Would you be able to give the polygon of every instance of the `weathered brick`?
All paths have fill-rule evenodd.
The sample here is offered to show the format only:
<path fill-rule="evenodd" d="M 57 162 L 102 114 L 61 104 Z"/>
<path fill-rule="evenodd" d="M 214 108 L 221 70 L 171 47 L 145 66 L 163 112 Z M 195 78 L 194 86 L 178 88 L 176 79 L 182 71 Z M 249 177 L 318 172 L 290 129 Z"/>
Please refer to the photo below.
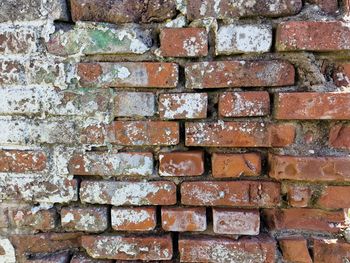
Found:
<path fill-rule="evenodd" d="M 338 9 L 338 1 L 336 0 L 308 0 L 308 2 L 309 2 L 316 5 L 323 11 L 329 14 L 333 14 L 334 15 L 337 13 Z"/>
<path fill-rule="evenodd" d="M 275 124 L 251 121 L 252 122 L 227 122 L 219 121 L 217 122 L 188 122 L 185 126 L 186 138 L 185 142 L 186 146 L 226 147 L 282 147 L 290 145 L 294 142 L 295 134 L 295 127 L 290 124 Z"/>
<path fill-rule="evenodd" d="M 340 240 L 332 239 L 314 239 L 313 245 L 314 249 L 313 248 L 314 263 L 332 262 L 337 263 L 341 263 L 346 262 L 350 260 L 350 243 L 345 242 Z"/>
<path fill-rule="evenodd" d="M 286 190 L 288 202 L 292 207 L 307 207 L 309 204 L 311 200 L 312 195 L 312 191 L 309 186 L 302 185 L 292 184 L 285 186 Z"/>
<path fill-rule="evenodd" d="M 178 207 L 174 208 L 170 208 L 162 207 L 161 213 L 162 223 L 162 228 L 166 231 L 182 232 L 205 231 L 207 227 L 206 218 L 206 208 L 182 208 Z"/>
<path fill-rule="evenodd" d="M 302 50 L 324 52 L 331 51 L 350 50 L 350 43 L 346 40 L 350 38 L 350 30 L 348 26 L 339 21 L 291 21 L 289 22 L 284 22 L 278 25 L 276 35 L 276 47 L 278 51 L 287 51 Z"/>
<path fill-rule="evenodd" d="M 350 161 L 349 157 L 302 157 L 271 155 L 270 154 L 269 159 L 270 167 L 269 176 L 276 179 L 280 180 L 287 179 L 293 180 L 312 181 L 336 181 L 340 182 L 345 181 L 350 181 Z"/>
<path fill-rule="evenodd" d="M 350 125 L 333 125 L 335 126 L 331 127 L 329 134 L 329 145 L 332 147 L 337 148 L 350 149 Z"/>
<path fill-rule="evenodd" d="M 36 211 L 34 207 L 22 207 L 24 208 L 18 207 L 20 208 L 13 208 L 9 209 L 8 213 L 8 217 L 11 224 L 18 228 L 25 228 L 27 227 L 36 230 L 40 230 L 45 231 L 54 229 L 56 226 L 57 214 L 55 209 L 42 210 Z"/>
<path fill-rule="evenodd" d="M 186 205 L 213 206 L 231 206 L 254 207 L 273 207 L 278 205 L 280 201 L 280 184 L 275 182 L 253 181 L 221 181 L 217 182 L 213 181 L 202 181 L 200 182 L 183 182 L 181 185 L 181 202 Z"/>
<path fill-rule="evenodd" d="M 2 88 L 0 91 L 0 113 L 6 115 L 19 114 L 28 115 L 41 114 L 46 113 L 52 115 L 59 115 L 57 116 L 67 115 L 88 116 L 96 114 L 105 114 L 109 107 L 109 94 L 107 90 L 87 92 L 83 93 L 76 91 L 61 91 L 55 88 L 43 87 L 34 86 L 36 87 L 16 87 Z"/>
<path fill-rule="evenodd" d="M 260 227 L 260 215 L 258 210 L 251 210 L 233 209 L 217 208 L 213 208 L 213 229 L 215 233 L 220 234 L 246 235 L 258 235 Z"/>
<path fill-rule="evenodd" d="M 272 27 L 268 25 L 259 25 L 249 24 L 245 25 L 233 24 L 221 26 L 218 31 L 216 37 L 216 55 L 226 55 L 244 53 L 260 53 L 269 52 L 272 44 Z"/>
<path fill-rule="evenodd" d="M 74 122 L 59 120 L 61 121 L 33 120 L 21 118 L 17 119 L 6 118 L 4 117 L 0 119 L 0 127 L 6 127 L 6 129 L 3 129 L 0 138 L 0 143 L 4 145 L 11 144 L 16 144 L 25 145 L 42 143 L 53 144 L 58 143 L 67 144 L 71 144 L 77 142 L 77 132 Z"/>
<path fill-rule="evenodd" d="M 15 31 L 11 31 L 11 30 L 0 32 L 0 54 L 11 54 L 30 53 L 36 50 L 35 40 L 36 42 L 34 31 L 30 30 L 21 29 L 16 29 Z"/>
<path fill-rule="evenodd" d="M 169 235 L 157 236 L 147 236 L 143 237 L 139 236 L 128 236 L 116 235 L 112 236 L 82 236 L 82 245 L 85 250 L 86 248 L 87 253 L 94 258 L 125 260 L 141 260 L 145 261 L 154 260 L 168 260 L 172 258 L 173 251 L 172 246 L 172 240 Z"/>
<path fill-rule="evenodd" d="M 234 2 L 227 0 L 218 1 L 214 0 L 208 0 L 204 1 L 198 0 L 192 0 L 188 2 L 187 13 L 187 17 L 191 20 L 210 16 L 219 19 L 232 19 L 232 18 L 260 16 L 271 17 L 286 16 L 293 15 L 297 13 L 301 10 L 302 6 L 302 1 L 298 0 L 294 1 L 288 0 L 271 1 L 259 0 L 251 2 Z"/>
<path fill-rule="evenodd" d="M 26 255 L 30 254 L 43 253 L 53 253 L 59 251 L 72 249 L 79 248 L 81 243 L 80 241 L 81 235 L 80 233 L 42 233 L 44 234 L 28 235 L 13 235 L 9 237 L 12 243 L 16 250 L 16 257 L 19 262 L 28 262 L 26 259 Z"/>
<path fill-rule="evenodd" d="M 350 93 L 333 93 L 327 92 L 323 93 L 315 92 L 298 92 L 294 93 L 279 93 L 275 99 L 275 119 L 299 119 L 303 120 L 314 119 L 334 119 L 345 120 L 350 118 L 350 110 L 348 106 L 350 103 Z"/>
<path fill-rule="evenodd" d="M 190 119 L 205 118 L 207 117 L 208 95 L 205 93 L 175 93 L 173 94 L 161 94 L 159 97 L 159 113 L 161 118 L 166 119 Z"/>
<path fill-rule="evenodd" d="M 5 60 L 0 60 L 0 69 L 1 67 L 0 76 L 0 85 L 8 85 L 21 83 L 21 82 L 24 77 L 25 71 L 24 67 L 19 61 L 13 60 L 3 59 Z"/>
<path fill-rule="evenodd" d="M 142 54 L 149 50 L 152 45 L 152 41 L 151 32 L 135 25 L 117 26 L 110 24 L 100 24 L 96 25 L 92 24 L 85 24 L 81 23 L 66 31 L 60 30 L 51 35 L 49 41 L 45 44 L 49 53 L 60 56 L 65 56 L 77 54 L 91 55 L 94 54 Z"/>
<path fill-rule="evenodd" d="M 261 172 L 261 156 L 256 153 L 234 154 L 226 154 L 214 153 L 212 156 L 212 173 L 213 177 L 219 178 L 236 177 L 240 177 L 241 175 L 246 176 L 259 176 Z"/>
<path fill-rule="evenodd" d="M 102 232 L 108 228 L 108 220 L 107 207 L 65 207 L 61 209 L 61 224 L 63 228 L 67 231 L 75 231 L 96 232 Z"/>
<path fill-rule="evenodd" d="M 32 202 L 47 203 L 51 204 L 54 203 L 64 203 L 78 200 L 77 199 L 77 181 L 69 179 L 53 177 L 45 178 L 41 175 L 31 174 L 31 177 L 26 174 L 0 173 L 0 200 L 20 200 Z"/>
<path fill-rule="evenodd" d="M 72 257 L 70 263 L 114 263 L 114 261 L 112 260 L 110 260 L 94 259 L 83 253 L 75 253 Z"/>
<path fill-rule="evenodd" d="M 166 57 L 197 57 L 206 56 L 208 53 L 208 38 L 207 33 L 205 28 L 165 28 L 161 30 L 160 37 L 160 55 Z"/>
<path fill-rule="evenodd" d="M 152 0 L 147 2 L 138 0 L 137 1 L 117 0 L 108 1 L 94 0 L 90 0 L 87 2 L 84 0 L 70 0 L 72 17 L 73 21 L 87 21 L 108 22 L 117 24 L 122 23 L 138 22 L 142 23 L 153 22 L 160 22 L 173 17 L 176 13 L 176 8 L 175 1 L 171 0 L 166 1 L 156 0 Z"/>
<path fill-rule="evenodd" d="M 338 63 L 336 68 L 334 69 L 333 76 L 333 80 L 335 85 L 340 87 L 343 86 L 349 86 L 350 84 L 350 63 Z"/>
<path fill-rule="evenodd" d="M 327 209 L 333 209 L 346 208 L 350 207 L 350 187 L 348 186 L 325 186 L 325 187 L 319 196 L 319 199 L 317 199 L 316 205 Z"/>
<path fill-rule="evenodd" d="M 301 230 L 316 231 L 334 233 L 339 232 L 346 227 L 347 221 L 346 211 L 333 211 L 331 212 L 317 209 L 299 208 L 291 208 L 287 209 L 268 209 L 264 210 L 263 216 L 270 230 L 284 230 L 288 229 Z"/>
<path fill-rule="evenodd" d="M 56 252 L 48 254 L 40 254 L 32 255 L 30 256 L 30 260 L 24 262 L 37 263 L 61 263 L 68 262 L 70 259 L 71 258 L 70 251 L 59 251 L 57 252 Z"/>
<path fill-rule="evenodd" d="M 270 100 L 268 92 L 226 92 L 221 94 L 219 98 L 219 112 L 220 116 L 225 117 L 240 117 L 263 116 L 268 115 L 270 111 Z"/>
<path fill-rule="evenodd" d="M 77 74 L 79 77 L 79 82 L 81 86 L 86 87 L 105 87 L 103 88 L 114 87 L 120 88 L 127 87 L 165 88 L 176 88 L 178 81 L 178 68 L 177 64 L 173 63 L 149 62 L 126 62 L 110 63 L 104 62 L 106 63 L 79 63 L 77 66 Z"/>
<path fill-rule="evenodd" d="M 204 174 L 204 153 L 200 151 L 191 151 L 187 152 L 182 152 L 160 153 L 159 156 L 159 174 L 162 176 L 198 176 Z"/>
<path fill-rule="evenodd" d="M 156 211 L 155 207 L 128 208 L 113 207 L 111 211 L 111 222 L 113 230 L 122 231 L 148 231 L 153 230 L 156 226 L 157 221 L 156 216 Z"/>
<path fill-rule="evenodd" d="M 153 116 L 155 113 L 155 96 L 153 93 L 145 92 L 118 92 L 114 97 L 114 107 L 113 111 L 115 117 L 135 117 L 142 116 L 140 117 Z"/>
<path fill-rule="evenodd" d="M 301 237 L 290 237 L 288 238 L 284 238 L 279 240 L 279 244 L 282 251 L 283 257 L 284 260 L 288 262 L 313 263 L 311 262 L 313 262 L 309 253 L 307 244 L 307 240 Z"/>
<path fill-rule="evenodd" d="M 76 154 L 70 159 L 69 166 L 69 172 L 76 175 L 100 175 L 105 177 L 129 175 L 148 176 L 153 174 L 153 157 L 152 153 L 125 152 L 113 153 L 87 152 L 83 154 Z"/>
<path fill-rule="evenodd" d="M 109 126 L 108 131 L 108 141 L 114 144 L 135 146 L 150 145 L 175 145 L 179 143 L 179 124 L 175 122 L 157 121 L 115 121 Z"/>
<path fill-rule="evenodd" d="M 0 22 L 19 21 L 24 21 L 42 19 L 47 19 L 68 21 L 68 15 L 66 1 L 58 0 L 60 1 L 55 1 L 51 0 L 47 1 L 41 0 L 33 0 L 29 1 L 25 0 L 17 0 L 14 2 L 11 0 L 3 0 L 0 4 Z M 43 5 L 45 5 L 45 10 L 43 10 Z"/>
<path fill-rule="evenodd" d="M 45 152 L 41 151 L 34 151 L 12 150 L 0 150 L 0 172 L 14 172 L 18 173 L 27 172 L 33 172 L 42 171 L 46 168 L 47 158 Z"/>
<path fill-rule="evenodd" d="M 85 124 L 80 133 L 80 142 L 84 144 L 104 144 L 106 141 L 106 126 L 104 123 L 98 122 L 93 122 L 91 123 L 89 122 Z"/>
<path fill-rule="evenodd" d="M 250 238 L 246 237 L 236 240 L 228 238 L 216 237 L 184 237 L 179 239 L 180 262 L 248 262 L 271 263 L 275 262 L 275 250 L 276 245 L 274 241 L 267 237 L 259 236 L 256 238 Z"/>
<path fill-rule="evenodd" d="M 259 61 L 235 60 L 237 61 L 226 61 L 206 62 L 188 63 L 185 68 L 186 78 L 186 87 L 190 89 L 214 88 L 237 87 L 253 87 L 258 86 L 269 87 L 294 85 L 295 71 L 293 66 L 288 62 L 281 60 Z"/>
<path fill-rule="evenodd" d="M 176 187 L 174 183 L 165 181 L 149 182 L 128 182 L 106 181 L 84 181 L 81 183 L 80 194 L 81 201 L 85 203 L 106 204 L 111 204 L 116 206 L 127 205 L 171 205 L 176 203 Z"/>

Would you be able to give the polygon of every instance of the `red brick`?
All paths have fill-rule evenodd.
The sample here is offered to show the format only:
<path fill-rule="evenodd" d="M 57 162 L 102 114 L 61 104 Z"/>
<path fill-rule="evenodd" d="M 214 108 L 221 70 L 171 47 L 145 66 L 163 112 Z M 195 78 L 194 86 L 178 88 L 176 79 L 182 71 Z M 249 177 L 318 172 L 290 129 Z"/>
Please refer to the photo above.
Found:
<path fill-rule="evenodd" d="M 16 259 L 20 262 L 26 262 L 26 255 L 30 254 L 43 253 L 53 253 L 59 251 L 72 249 L 79 248 L 81 245 L 80 238 L 81 240 L 81 233 L 43 233 L 45 234 L 27 235 L 13 235 L 9 237 L 10 240 L 15 249 L 16 253 Z"/>
<path fill-rule="evenodd" d="M 288 209 L 268 209 L 264 210 L 264 217 L 270 230 L 287 230 L 285 229 L 301 230 L 316 231 L 334 233 L 340 232 L 342 229 L 346 227 L 347 216 L 345 211 L 335 211 L 331 212 L 317 209 L 299 208 L 290 208 Z"/>
<path fill-rule="evenodd" d="M 272 239 L 264 236 L 260 236 L 252 238 L 244 237 L 238 240 L 219 237 L 184 237 L 179 239 L 180 262 L 258 262 L 271 263 L 275 262 L 275 254 L 276 244 Z"/>
<path fill-rule="evenodd" d="M 198 176 L 204 174 L 204 153 L 200 151 L 191 151 L 187 152 L 182 152 L 160 153 L 159 156 L 159 174 L 162 176 Z"/>
<path fill-rule="evenodd" d="M 114 261 L 112 260 L 102 260 L 94 259 L 90 257 L 84 253 L 75 253 L 72 258 L 70 262 L 71 263 L 114 263 Z"/>
<path fill-rule="evenodd" d="M 102 232 L 108 228 L 108 220 L 107 207 L 65 207 L 61 211 L 61 223 L 63 228 L 67 231 L 75 231 L 96 232 Z"/>
<path fill-rule="evenodd" d="M 174 183 L 165 181 L 139 182 L 102 181 L 82 181 L 80 191 L 80 197 L 82 202 L 86 203 L 105 204 L 109 204 L 117 206 L 126 205 L 134 205 L 138 206 L 143 205 L 172 205 L 176 203 L 176 187 Z"/>
<path fill-rule="evenodd" d="M 80 78 L 79 81 L 80 85 L 84 87 L 101 87 L 105 88 L 112 87 L 121 88 L 128 87 L 143 88 L 141 87 L 150 88 L 176 88 L 178 81 L 178 68 L 177 64 L 173 63 L 143 62 L 120 62 L 116 63 L 79 63 L 77 67 L 77 73 Z"/>
<path fill-rule="evenodd" d="M 182 204 L 188 205 L 211 206 L 226 206 L 259 207 L 273 207 L 279 205 L 280 201 L 280 184 L 275 182 L 253 181 L 202 181 L 200 182 L 183 182 L 181 185 L 181 200 Z"/>
<path fill-rule="evenodd" d="M 286 61 L 281 60 L 259 61 L 248 61 L 242 60 L 240 61 L 226 61 L 206 62 L 188 63 L 185 68 L 186 78 L 186 87 L 190 89 L 214 88 L 237 87 L 265 87 L 286 86 L 294 84 L 295 72 L 293 65 Z"/>
<path fill-rule="evenodd" d="M 350 84 L 350 63 L 338 63 L 336 69 L 334 69 L 333 76 L 333 81 L 335 85 L 339 87 L 344 86 L 349 86 Z M 350 7 L 350 3 L 349 1 L 349 5 Z"/>
<path fill-rule="evenodd" d="M 325 186 L 316 203 L 316 205 L 320 206 L 320 207 L 328 209 L 349 208 L 350 206 L 350 186 Z"/>
<path fill-rule="evenodd" d="M 334 148 L 349 149 L 350 149 L 350 125 L 336 125 L 332 127 L 331 127 L 329 135 L 329 145 Z"/>
<path fill-rule="evenodd" d="M 222 0 L 218 2 L 215 0 L 208 0 L 204 1 L 200 0 L 192 0 L 188 2 L 187 15 L 190 20 L 206 17 L 214 17 L 218 19 L 229 19 L 241 17 L 249 17 L 258 16 L 273 17 L 294 15 L 300 11 L 302 7 L 302 0 L 291 1 L 293 0 L 279 0 L 277 5 L 275 2 L 255 1 L 248 4 L 243 4 L 240 2 L 233 2 L 229 0 Z"/>
<path fill-rule="evenodd" d="M 334 15 L 337 13 L 338 9 L 338 1 L 336 0 L 308 0 L 309 2 L 317 5 L 323 11 L 329 14 L 333 14 Z"/>
<path fill-rule="evenodd" d="M 175 93 L 173 94 L 161 94 L 159 97 L 159 113 L 161 118 L 166 119 L 191 119 L 206 118 L 207 116 L 208 97 L 206 93 Z"/>
<path fill-rule="evenodd" d="M 82 245 L 85 250 L 86 248 L 87 253 L 94 258 L 125 260 L 141 260 L 145 261 L 154 260 L 168 260 L 172 258 L 173 251 L 172 250 L 172 240 L 169 235 L 159 236 L 129 236 L 116 235 L 112 236 L 82 236 Z"/>
<path fill-rule="evenodd" d="M 131 146 L 163 145 L 175 145 L 179 143 L 179 125 L 177 122 L 157 121 L 114 121 L 108 128 L 108 139 L 111 143 L 120 145 Z"/>
<path fill-rule="evenodd" d="M 288 22 L 284 22 L 278 25 L 276 35 L 276 47 L 278 51 L 287 51 L 302 50 L 323 52 L 330 51 L 350 50 L 350 43 L 347 41 L 350 37 L 350 30 L 348 26 L 339 21 L 290 21 Z"/>
<path fill-rule="evenodd" d="M 247 176 L 259 176 L 261 172 L 261 156 L 256 153 L 232 154 L 226 154 L 214 153 L 212 156 L 212 173 L 213 177 L 220 178 L 234 177 Z"/>
<path fill-rule="evenodd" d="M 294 125 L 288 124 L 277 124 L 258 122 L 254 121 L 248 122 L 227 122 L 219 121 L 217 122 L 188 122 L 185 124 L 186 138 L 185 145 L 188 146 L 224 147 L 282 147 L 290 145 L 294 142 L 295 134 L 295 129 Z"/>
<path fill-rule="evenodd" d="M 107 22 L 116 24 L 121 23 L 128 23 L 132 22 L 136 23 L 159 22 L 172 18 L 176 13 L 176 8 L 175 1 L 168 1 L 152 0 L 147 2 L 143 1 L 129 1 L 125 0 L 121 1 L 117 0 L 113 0 L 108 2 L 97 0 L 89 0 L 88 2 L 80 0 L 70 0 L 71 8 L 71 12 L 73 21 L 86 21 Z"/>
<path fill-rule="evenodd" d="M 111 211 L 111 222 L 113 230 L 122 231 L 148 231 L 153 230 L 156 226 L 157 221 L 156 218 L 156 211 L 155 207 L 130 208 L 125 208 L 113 207 Z"/>
<path fill-rule="evenodd" d="M 312 263 L 313 262 L 308 251 L 307 240 L 306 240 L 302 238 L 295 237 L 293 238 L 284 238 L 279 240 L 279 244 L 282 251 L 283 257 L 284 260 L 288 262 L 310 263 Z"/>
<path fill-rule="evenodd" d="M 178 207 L 174 208 L 170 208 L 162 207 L 161 213 L 162 221 L 162 228 L 166 231 L 183 232 L 192 231 L 190 232 L 197 231 L 205 231 L 207 227 L 206 218 L 206 208 L 182 208 Z"/>
<path fill-rule="evenodd" d="M 345 242 L 340 240 L 332 239 L 315 239 L 313 243 L 314 250 L 313 248 L 314 263 L 323 263 L 327 262 L 338 263 L 342 263 L 350 261 L 350 243 Z"/>
<path fill-rule="evenodd" d="M 208 38 L 207 33 L 205 28 L 165 28 L 161 30 L 160 37 L 160 55 L 166 57 L 195 57 L 206 56 L 208 53 Z"/>
<path fill-rule="evenodd" d="M 75 154 L 70 160 L 68 166 L 69 172 L 75 175 L 99 175 L 107 177 L 127 175 L 128 176 L 134 175 L 139 176 L 147 176 L 152 175 L 153 171 L 153 157 L 152 153 L 132 152 L 106 153 L 94 152 L 87 152 L 83 154 Z"/>
<path fill-rule="evenodd" d="M 0 150 L 0 172 L 13 172 L 17 173 L 30 172 L 34 172 L 43 171 L 46 167 L 47 158 L 45 153 L 41 151 L 31 151 L 9 150 Z"/>
<path fill-rule="evenodd" d="M 11 223 L 17 228 L 25 228 L 27 227 L 36 230 L 40 230 L 45 231 L 53 229 L 56 227 L 57 214 L 55 209 L 52 209 L 35 211 L 36 207 L 25 207 L 23 208 L 19 208 L 9 209 L 8 213 L 8 217 Z"/>
<path fill-rule="evenodd" d="M 350 181 L 350 157 L 300 157 L 288 156 L 270 155 L 269 158 L 270 167 L 269 176 L 278 180 L 282 180 L 285 179 L 290 180 L 313 181 L 336 181 L 341 182 L 346 181 Z"/>
<path fill-rule="evenodd" d="M 275 99 L 275 119 L 296 119 L 301 120 L 324 119 L 334 119 L 345 120 L 350 118 L 350 110 L 348 106 L 350 103 L 350 93 L 336 93 L 326 92 L 322 93 L 316 92 L 298 92 L 294 93 L 279 93 Z"/>
<path fill-rule="evenodd" d="M 258 235 L 260 227 L 260 215 L 258 210 L 229 209 L 223 208 L 213 208 L 213 229 L 215 233 L 220 234 L 246 235 Z"/>
<path fill-rule="evenodd" d="M 287 195 L 289 205 L 293 207 L 307 207 L 309 204 L 311 200 L 312 194 L 312 190 L 308 186 L 292 184 L 293 185 L 289 185 L 285 186 Z"/>
<path fill-rule="evenodd" d="M 221 94 L 219 98 L 219 112 L 220 116 L 225 117 L 242 117 L 263 116 L 268 115 L 270 111 L 270 101 L 268 92 L 226 92 Z"/>

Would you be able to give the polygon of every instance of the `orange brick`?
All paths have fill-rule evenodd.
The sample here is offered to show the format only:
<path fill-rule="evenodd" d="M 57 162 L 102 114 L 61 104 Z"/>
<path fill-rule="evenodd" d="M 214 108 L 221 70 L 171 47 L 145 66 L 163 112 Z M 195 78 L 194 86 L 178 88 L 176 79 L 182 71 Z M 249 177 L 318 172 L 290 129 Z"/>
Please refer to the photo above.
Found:
<path fill-rule="evenodd" d="M 162 56 L 167 57 L 195 57 L 206 56 L 208 53 L 208 38 L 207 33 L 205 28 L 165 28 L 161 30 L 160 37 L 160 51 Z"/>
<path fill-rule="evenodd" d="M 212 173 L 213 177 L 221 178 L 234 177 L 240 177 L 241 175 L 246 176 L 256 176 L 260 175 L 261 171 L 261 159 L 260 155 L 256 153 L 234 154 L 226 154 L 214 153 L 212 156 Z"/>

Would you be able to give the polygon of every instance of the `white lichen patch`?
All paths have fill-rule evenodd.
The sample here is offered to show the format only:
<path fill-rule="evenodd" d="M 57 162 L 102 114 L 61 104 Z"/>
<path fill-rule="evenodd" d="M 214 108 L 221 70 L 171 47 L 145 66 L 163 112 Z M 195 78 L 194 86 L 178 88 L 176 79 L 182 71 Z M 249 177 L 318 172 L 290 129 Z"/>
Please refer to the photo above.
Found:
<path fill-rule="evenodd" d="M 153 116 L 155 113 L 155 96 L 153 93 L 145 92 L 117 92 L 114 98 L 115 105 L 114 103 L 114 115 L 120 117 L 146 116 Z"/>
<path fill-rule="evenodd" d="M 158 184 L 151 182 L 110 182 L 106 181 L 90 182 L 90 181 L 81 186 L 81 200 L 88 203 L 111 204 L 116 206 L 127 205 L 149 205 L 154 204 L 150 199 L 152 196 L 157 195 L 160 191 L 164 191 L 169 193 L 173 190 L 171 184 L 166 183 Z"/>
<path fill-rule="evenodd" d="M 86 173 L 95 175 L 99 175 L 109 177 L 109 176 L 130 175 L 136 175 L 145 176 L 152 175 L 153 171 L 153 157 L 151 154 L 135 153 L 121 153 L 111 154 L 107 153 L 105 154 L 87 153 L 83 155 L 84 164 L 84 168 Z"/>
<path fill-rule="evenodd" d="M 267 52 L 270 50 L 272 43 L 272 30 L 271 26 L 267 25 L 238 25 L 233 24 L 229 25 L 221 26 L 218 31 L 216 37 L 216 54 L 227 54 L 225 55 L 240 53 L 247 53 L 254 52 L 258 53 Z"/>
<path fill-rule="evenodd" d="M 192 57 L 204 55 L 206 54 L 203 54 L 204 50 L 202 50 L 206 47 L 207 43 L 207 36 L 205 32 L 202 32 L 200 33 L 189 37 L 184 40 L 182 46 L 183 48 L 186 52 L 186 56 Z"/>
<path fill-rule="evenodd" d="M 125 224 L 139 224 L 150 219 L 151 215 L 149 213 L 146 209 L 142 209 L 124 208 L 116 208 L 111 210 L 111 214 L 112 226 L 116 226 L 117 227 L 122 226 Z"/>
<path fill-rule="evenodd" d="M 207 106 L 208 102 L 208 98 L 207 94 L 203 93 L 183 93 L 179 94 L 174 94 L 164 95 L 160 100 L 160 110 L 163 114 L 163 118 L 169 119 L 186 118 L 191 119 L 198 118 L 202 118 L 206 117 Z"/>

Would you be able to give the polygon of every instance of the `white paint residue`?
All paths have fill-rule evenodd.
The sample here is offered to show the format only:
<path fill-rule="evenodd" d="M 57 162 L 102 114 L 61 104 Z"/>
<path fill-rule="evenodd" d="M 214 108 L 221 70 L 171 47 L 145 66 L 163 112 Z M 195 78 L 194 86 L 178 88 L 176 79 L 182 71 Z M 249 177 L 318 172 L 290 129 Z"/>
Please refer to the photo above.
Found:
<path fill-rule="evenodd" d="M 69 212 L 65 214 L 63 218 L 62 216 L 61 222 L 64 223 L 69 223 L 75 220 L 74 215 L 74 214 Z"/>
<path fill-rule="evenodd" d="M 111 214 L 112 221 L 112 225 L 117 226 L 121 226 L 124 224 L 135 223 L 133 224 L 141 223 L 148 219 L 149 219 L 150 215 L 149 214 L 146 210 L 137 210 L 130 208 L 131 209 L 127 209 L 121 208 L 123 209 L 112 209 Z"/>
<path fill-rule="evenodd" d="M 0 237 L 0 247 L 3 253 L 0 254 L 0 262 L 9 263 L 15 263 L 17 262 L 16 259 L 14 247 L 12 245 L 9 239 L 2 237 Z"/>
<path fill-rule="evenodd" d="M 216 51 L 217 54 L 233 54 L 237 53 L 262 52 L 267 52 L 270 50 L 272 43 L 272 28 L 267 25 L 227 25 L 219 28 L 216 38 L 216 44 L 217 42 Z"/>

